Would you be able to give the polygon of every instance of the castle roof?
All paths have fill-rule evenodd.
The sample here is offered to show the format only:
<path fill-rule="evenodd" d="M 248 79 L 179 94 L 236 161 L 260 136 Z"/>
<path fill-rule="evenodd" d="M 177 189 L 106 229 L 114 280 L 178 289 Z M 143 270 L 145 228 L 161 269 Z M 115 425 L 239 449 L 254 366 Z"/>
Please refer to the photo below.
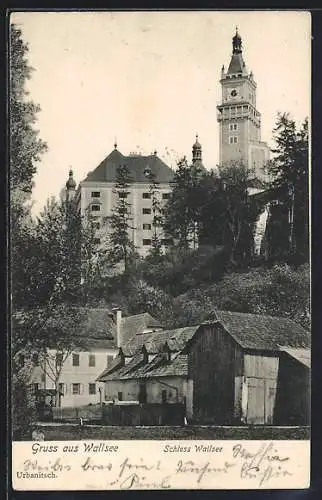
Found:
<path fill-rule="evenodd" d="M 130 177 L 134 183 L 145 183 L 149 182 L 149 175 L 150 173 L 154 174 L 157 182 L 162 183 L 170 183 L 173 179 L 174 171 L 167 165 L 155 154 L 146 156 L 140 155 L 124 155 L 115 148 L 94 170 L 90 172 L 82 182 L 115 182 L 117 173 L 117 168 L 121 165 L 126 165 L 128 168 Z"/>

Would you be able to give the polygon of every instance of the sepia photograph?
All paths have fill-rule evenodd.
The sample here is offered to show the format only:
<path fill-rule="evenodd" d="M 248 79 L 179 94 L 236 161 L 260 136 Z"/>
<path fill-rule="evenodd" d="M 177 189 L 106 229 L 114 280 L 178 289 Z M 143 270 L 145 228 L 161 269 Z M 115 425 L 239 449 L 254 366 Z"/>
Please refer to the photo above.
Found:
<path fill-rule="evenodd" d="M 120 489 L 231 488 L 236 474 L 241 488 L 276 488 L 282 479 L 284 487 L 308 487 L 309 477 L 311 352 L 310 269 L 310 187 L 311 17 L 306 11 L 30 11 L 10 13 L 8 44 L 8 127 L 10 163 L 11 409 L 14 478 L 17 489 L 57 489 L 59 478 L 76 489 Z M 217 456 L 218 463 L 205 462 L 206 456 Z M 119 452 L 119 463 L 111 460 Z"/>

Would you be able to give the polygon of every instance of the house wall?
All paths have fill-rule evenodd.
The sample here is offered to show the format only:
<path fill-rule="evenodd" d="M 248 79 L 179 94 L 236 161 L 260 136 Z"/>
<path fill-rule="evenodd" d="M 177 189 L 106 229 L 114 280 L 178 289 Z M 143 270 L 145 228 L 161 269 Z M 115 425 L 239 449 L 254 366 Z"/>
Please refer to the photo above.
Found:
<path fill-rule="evenodd" d="M 161 377 L 158 379 L 147 379 L 146 385 L 147 389 L 147 402 L 152 404 L 155 403 L 162 403 L 162 392 L 166 390 L 166 399 L 167 403 L 184 403 L 186 394 L 187 387 L 187 383 L 184 377 Z"/>
<path fill-rule="evenodd" d="M 97 229 L 95 237 L 100 238 L 102 247 L 105 243 L 110 230 L 109 222 L 106 218 L 112 215 L 112 211 L 118 201 L 118 195 L 114 192 L 115 188 L 114 183 L 108 182 L 88 182 L 81 183 L 80 210 L 82 215 L 89 215 L 94 218 L 96 222 L 100 224 L 100 229 Z M 147 183 L 134 183 L 129 186 L 127 201 L 131 206 L 131 214 L 133 218 L 131 224 L 135 229 L 130 230 L 130 237 L 142 256 L 146 255 L 149 251 L 151 245 L 144 245 L 143 240 L 152 238 L 153 233 L 152 229 L 143 229 L 143 224 L 152 224 L 153 214 L 143 214 L 143 208 L 152 209 L 152 200 L 147 198 L 143 198 L 143 193 L 149 193 L 150 185 Z M 163 198 L 163 195 L 171 192 L 170 184 L 160 183 L 158 197 L 162 207 L 166 204 L 167 200 Z M 100 205 L 100 211 L 92 211 L 91 205 Z M 92 192 L 100 192 L 100 198 L 92 198 Z M 162 232 L 160 229 L 160 236 L 162 239 Z"/>
<path fill-rule="evenodd" d="M 192 343 L 189 349 L 188 364 L 188 375 L 189 399 L 187 402 L 187 407 L 192 414 L 193 422 L 202 423 L 227 424 L 233 421 L 234 415 L 235 381 L 235 377 L 243 375 L 242 365 L 243 367 L 242 352 L 238 345 L 223 328 L 218 322 L 212 325 L 202 325 L 198 333 Z M 193 402 L 190 401 L 191 391 Z"/>
<path fill-rule="evenodd" d="M 105 401 L 119 400 L 118 393 L 122 391 L 122 399 L 125 401 L 138 401 L 139 389 L 139 383 L 137 380 L 133 380 L 114 380 L 106 381 L 104 385 L 104 397 Z"/>
<path fill-rule="evenodd" d="M 141 381 L 133 379 L 129 380 L 112 380 L 105 382 L 104 395 L 105 401 L 118 400 L 118 392 L 122 392 L 123 401 L 139 401 L 140 383 L 146 383 L 147 404 L 162 403 L 162 391 L 166 390 L 167 402 L 170 403 L 182 403 L 185 401 L 186 389 L 186 382 L 183 377 L 163 377 L 159 379 L 145 379 Z"/>
<path fill-rule="evenodd" d="M 287 355 L 281 357 L 278 376 L 277 391 L 275 413 L 275 421 L 276 425 L 310 425 L 310 372 L 309 368 Z"/>
<path fill-rule="evenodd" d="M 104 384 L 96 381 L 97 378 L 107 366 L 109 356 L 115 357 L 117 353 L 116 349 L 95 349 L 84 352 L 76 351 L 74 353 L 79 355 L 79 366 L 74 366 L 72 353 L 68 357 L 63 364 L 58 383 L 63 384 L 64 395 L 60 398 L 60 407 L 76 407 L 89 404 L 95 404 L 100 402 L 100 388 L 102 391 L 102 399 L 104 392 Z M 55 351 L 51 351 L 50 355 L 53 360 L 46 364 L 45 370 L 40 366 L 35 367 L 31 382 L 34 384 L 38 382 L 40 388 L 55 389 L 54 377 L 50 375 L 53 371 L 55 355 Z M 95 366 L 89 366 L 89 355 L 95 355 Z M 80 394 L 73 394 L 73 384 L 79 384 Z M 95 394 L 89 394 L 89 384 L 95 384 Z"/>

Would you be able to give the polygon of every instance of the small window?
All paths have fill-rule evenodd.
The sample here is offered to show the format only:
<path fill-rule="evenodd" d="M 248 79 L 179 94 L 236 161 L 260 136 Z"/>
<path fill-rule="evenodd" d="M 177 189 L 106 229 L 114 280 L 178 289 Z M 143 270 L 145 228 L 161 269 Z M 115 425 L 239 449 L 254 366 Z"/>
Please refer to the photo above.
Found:
<path fill-rule="evenodd" d="M 237 123 L 234 123 L 229 125 L 229 130 L 232 131 L 236 131 L 238 127 L 237 128 Z"/>
<path fill-rule="evenodd" d="M 167 399 L 167 392 L 166 390 L 162 390 L 161 396 L 162 398 L 162 403 L 166 403 Z"/>
<path fill-rule="evenodd" d="M 163 245 L 168 246 L 174 245 L 173 244 L 173 239 L 169 238 L 164 239 L 162 241 Z"/>
<path fill-rule="evenodd" d="M 92 225 L 95 230 L 99 230 L 100 228 L 100 222 L 93 222 Z"/>
<path fill-rule="evenodd" d="M 143 214 L 151 214 L 151 208 L 143 208 L 142 211 Z"/>
<path fill-rule="evenodd" d="M 118 392 L 118 399 L 119 401 L 123 401 L 123 393 L 122 392 Z"/>
<path fill-rule="evenodd" d="M 18 363 L 20 366 L 24 366 L 25 362 L 25 356 L 22 354 L 20 354 L 18 359 Z"/>
<path fill-rule="evenodd" d="M 118 194 L 119 198 L 123 199 L 127 198 L 128 194 L 127 192 L 121 191 L 122 192 L 118 192 Z"/>
<path fill-rule="evenodd" d="M 97 237 L 93 239 L 93 243 L 96 245 L 99 245 L 101 243 L 101 239 Z"/>
<path fill-rule="evenodd" d="M 162 196 L 163 199 L 169 199 L 170 197 L 170 193 L 163 193 Z"/>
<path fill-rule="evenodd" d="M 151 226 L 152 228 L 151 224 L 146 224 L 148 223 L 144 224 L 143 225 L 143 230 L 151 230 Z"/>
<path fill-rule="evenodd" d="M 35 383 L 34 382 L 33 387 L 34 392 L 37 392 L 39 389 L 39 383 Z"/>
<path fill-rule="evenodd" d="M 72 386 L 72 394 L 75 395 L 79 395 L 80 393 L 80 383 L 73 383 Z"/>
<path fill-rule="evenodd" d="M 151 245 L 151 239 L 143 239 L 143 245 L 146 246 Z"/>
<path fill-rule="evenodd" d="M 107 368 L 108 368 L 112 365 L 114 357 L 111 355 L 107 355 Z"/>
<path fill-rule="evenodd" d="M 59 383 L 59 393 L 63 395 L 64 395 L 65 391 L 64 390 L 64 385 L 66 384 L 62 383 Z"/>
<path fill-rule="evenodd" d="M 94 383 L 89 383 L 89 394 L 91 395 L 95 395 L 96 393 L 96 384 Z"/>
<path fill-rule="evenodd" d="M 93 354 L 89 354 L 89 366 L 91 367 L 95 367 L 95 355 Z"/>
<path fill-rule="evenodd" d="M 236 144 L 238 141 L 238 137 L 236 136 L 230 136 L 229 139 L 229 144 Z"/>
<path fill-rule="evenodd" d="M 56 364 L 57 366 L 61 366 L 63 362 L 63 354 L 61 353 L 57 353 L 56 356 Z"/>
<path fill-rule="evenodd" d="M 91 197 L 94 198 L 100 198 L 101 194 L 100 192 L 96 191 L 92 192 L 91 193 Z"/>
<path fill-rule="evenodd" d="M 96 204 L 93 204 L 92 206 L 91 204 L 91 208 L 92 212 L 95 212 L 100 211 L 101 208 L 100 205 Z"/>
<path fill-rule="evenodd" d="M 150 199 L 151 197 L 151 193 L 145 192 L 142 194 L 142 198 L 146 199 Z"/>
<path fill-rule="evenodd" d="M 72 362 L 73 366 L 79 366 L 79 354 L 73 354 L 72 357 Z"/>

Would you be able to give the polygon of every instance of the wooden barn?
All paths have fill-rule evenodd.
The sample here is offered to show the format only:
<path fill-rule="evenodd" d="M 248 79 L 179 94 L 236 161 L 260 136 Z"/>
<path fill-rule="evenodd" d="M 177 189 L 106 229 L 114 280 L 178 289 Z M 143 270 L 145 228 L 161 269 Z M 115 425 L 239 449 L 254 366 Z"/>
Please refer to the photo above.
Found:
<path fill-rule="evenodd" d="M 283 377 L 285 386 L 285 379 L 294 377 L 299 364 L 282 364 L 281 360 L 286 354 L 284 348 L 308 348 L 310 344 L 310 334 L 294 321 L 283 318 L 216 310 L 212 321 L 201 325 L 194 336 L 189 340 L 183 352 L 188 355 L 187 408 L 187 416 L 191 422 L 197 423 L 228 424 L 272 424 L 287 425 L 290 421 L 290 415 L 293 410 L 290 401 L 296 391 L 301 391 L 305 400 L 308 388 L 302 383 L 284 396 L 285 400 L 277 394 L 280 389 L 279 380 L 281 376 L 280 368 L 287 373 Z M 284 413 L 279 410 L 277 403 L 284 407 Z"/>
<path fill-rule="evenodd" d="M 280 358 L 276 404 L 275 421 L 277 425 L 309 425 L 310 421 L 310 395 L 311 353 L 310 349 L 298 348 L 290 348 L 284 347 Z"/>
<path fill-rule="evenodd" d="M 252 425 L 287 425 L 307 422 L 308 414 L 304 412 L 308 401 L 309 387 L 307 367 L 297 359 L 300 351 L 309 351 L 310 334 L 292 320 L 268 316 L 221 311 L 216 311 L 210 320 L 198 326 L 149 333 L 133 337 L 120 351 L 112 366 L 103 372 L 98 380 L 105 383 L 105 400 L 126 402 L 145 406 L 145 414 L 150 404 L 151 414 L 155 411 L 155 405 L 184 407 L 185 417 L 189 423 L 223 425 L 243 424 Z"/>

